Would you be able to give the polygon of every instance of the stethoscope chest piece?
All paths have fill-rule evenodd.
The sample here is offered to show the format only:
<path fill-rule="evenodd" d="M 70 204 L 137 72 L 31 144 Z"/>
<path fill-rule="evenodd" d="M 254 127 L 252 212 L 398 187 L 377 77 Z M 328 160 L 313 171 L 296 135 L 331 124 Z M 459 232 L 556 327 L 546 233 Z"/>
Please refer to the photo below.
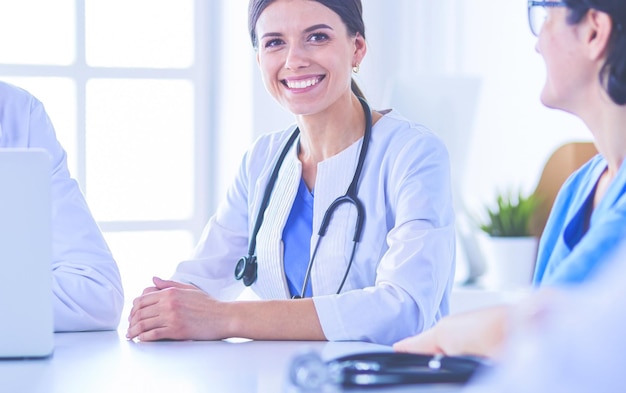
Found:
<path fill-rule="evenodd" d="M 236 265 L 235 270 L 235 279 L 239 280 L 243 280 L 244 285 L 249 287 L 256 281 L 257 277 L 258 266 L 257 265 L 256 256 L 245 256 L 240 258 Z"/>

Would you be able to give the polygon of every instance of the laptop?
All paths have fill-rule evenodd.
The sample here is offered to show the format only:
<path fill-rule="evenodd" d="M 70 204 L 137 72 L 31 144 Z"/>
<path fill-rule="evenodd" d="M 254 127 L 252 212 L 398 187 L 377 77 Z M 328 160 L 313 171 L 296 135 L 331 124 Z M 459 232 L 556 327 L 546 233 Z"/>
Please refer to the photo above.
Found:
<path fill-rule="evenodd" d="M 0 285 L 0 358 L 46 357 L 52 353 L 54 345 L 53 304 L 51 260 L 52 251 L 51 216 L 51 165 L 48 153 L 41 149 L 14 149 L 0 148 L 0 270 L 2 277 Z"/>

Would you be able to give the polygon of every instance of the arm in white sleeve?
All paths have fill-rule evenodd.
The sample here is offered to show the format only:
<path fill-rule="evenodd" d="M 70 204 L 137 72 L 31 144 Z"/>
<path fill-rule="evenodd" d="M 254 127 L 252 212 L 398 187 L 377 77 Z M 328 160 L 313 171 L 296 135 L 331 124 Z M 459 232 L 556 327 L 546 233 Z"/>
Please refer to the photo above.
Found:
<path fill-rule="evenodd" d="M 52 259 L 54 303 L 54 323 L 55 331 L 75 331 L 116 329 L 119 323 L 123 306 L 123 292 L 119 270 L 76 182 L 70 177 L 67 165 L 65 152 L 56 139 L 54 129 L 41 103 L 33 98 L 30 109 L 30 121 L 28 125 L 28 147 L 45 148 L 51 156 L 52 178 L 51 188 L 52 206 Z"/>
<path fill-rule="evenodd" d="M 427 134 L 419 138 L 393 144 L 386 146 L 386 157 L 380 165 L 381 173 L 390 166 L 394 168 L 380 175 L 386 188 L 384 196 L 376 195 L 371 199 L 379 200 L 387 198 L 377 213 L 383 208 L 392 226 L 386 236 L 386 249 L 376 267 L 375 285 L 354 290 L 342 294 L 314 297 L 315 306 L 325 335 L 329 340 L 360 340 L 389 344 L 429 328 L 448 312 L 448 299 L 454 276 L 455 237 L 448 155 L 444 145 L 434 136 Z M 371 218 L 369 225 L 366 217 L 366 230 L 372 231 Z M 367 242 L 369 237 L 366 232 L 362 241 Z M 392 160 L 392 164 L 387 166 L 384 160 Z M 376 203 L 365 201 L 366 207 Z M 381 232 L 385 228 L 373 228 Z"/>
<path fill-rule="evenodd" d="M 238 173 L 234 181 L 228 189 L 225 201 L 220 204 L 215 215 L 209 220 L 195 249 L 191 258 L 179 264 L 171 279 L 184 283 L 194 285 L 216 298 L 222 300 L 234 300 L 240 295 L 244 286 L 234 278 L 234 271 L 236 264 L 240 258 L 247 254 L 248 244 L 248 206 L 247 197 L 248 193 L 247 184 L 249 160 L 249 152 L 244 157 Z"/>
<path fill-rule="evenodd" d="M 240 258 L 247 255 L 251 233 L 265 188 L 265 182 L 259 180 L 269 176 L 279 150 L 291 134 L 292 128 L 283 131 L 264 135 L 258 138 L 242 159 L 237 175 L 228 189 L 225 200 L 220 204 L 215 214 L 208 222 L 190 260 L 181 262 L 172 278 L 177 281 L 197 286 L 210 295 L 220 300 L 234 300 L 242 293 L 244 286 L 242 282 L 234 279 L 235 267 Z"/>

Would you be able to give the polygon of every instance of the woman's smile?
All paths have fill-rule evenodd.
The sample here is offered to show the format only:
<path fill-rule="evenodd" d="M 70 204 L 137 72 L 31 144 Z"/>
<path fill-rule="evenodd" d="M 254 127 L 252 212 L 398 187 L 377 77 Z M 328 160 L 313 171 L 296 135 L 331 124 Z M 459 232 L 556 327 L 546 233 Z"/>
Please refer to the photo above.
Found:
<path fill-rule="evenodd" d="M 317 76 L 298 78 L 288 78 L 281 80 L 281 83 L 289 89 L 294 91 L 303 90 L 316 85 L 324 79 L 326 75 L 317 75 Z"/>

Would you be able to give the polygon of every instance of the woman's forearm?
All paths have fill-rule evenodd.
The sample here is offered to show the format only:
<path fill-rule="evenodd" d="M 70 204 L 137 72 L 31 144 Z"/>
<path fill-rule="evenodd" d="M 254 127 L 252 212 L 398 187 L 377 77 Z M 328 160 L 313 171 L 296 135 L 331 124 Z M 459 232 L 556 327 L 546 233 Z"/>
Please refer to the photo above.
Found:
<path fill-rule="evenodd" d="M 262 340 L 326 340 L 312 299 L 308 299 L 288 300 L 239 301 L 223 303 L 227 317 L 230 319 L 228 337 L 241 337 Z"/>

